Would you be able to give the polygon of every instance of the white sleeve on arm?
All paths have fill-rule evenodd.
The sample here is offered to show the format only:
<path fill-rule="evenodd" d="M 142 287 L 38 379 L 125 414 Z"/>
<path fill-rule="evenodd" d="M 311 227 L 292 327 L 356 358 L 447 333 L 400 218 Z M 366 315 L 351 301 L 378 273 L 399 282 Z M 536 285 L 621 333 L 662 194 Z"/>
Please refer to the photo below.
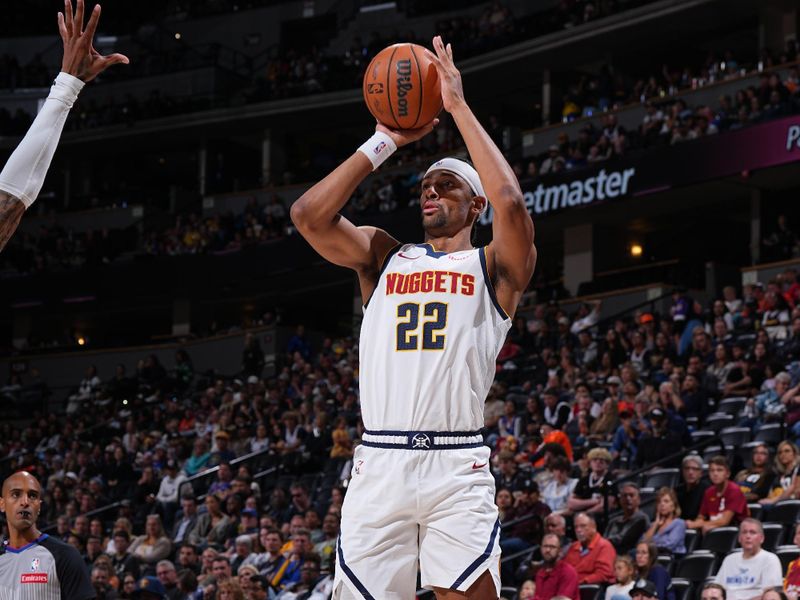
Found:
<path fill-rule="evenodd" d="M 26 208 L 30 207 L 38 195 L 58 144 L 68 113 L 85 83 L 79 79 L 62 71 L 56 78 L 48 96 L 26 135 L 12 154 L 0 174 L 0 189 L 23 202 Z"/>
<path fill-rule="evenodd" d="M 780 560 L 775 553 L 766 552 L 767 556 L 764 566 L 764 571 L 762 583 L 764 587 L 783 587 L 783 572 Z"/>

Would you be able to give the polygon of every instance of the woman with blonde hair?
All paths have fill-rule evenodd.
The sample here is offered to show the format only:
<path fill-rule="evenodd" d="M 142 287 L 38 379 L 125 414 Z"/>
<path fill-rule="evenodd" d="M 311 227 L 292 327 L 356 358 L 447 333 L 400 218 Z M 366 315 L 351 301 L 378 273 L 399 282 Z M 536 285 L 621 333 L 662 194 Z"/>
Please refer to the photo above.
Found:
<path fill-rule="evenodd" d="M 758 501 L 763 505 L 770 505 L 785 499 L 793 498 L 798 492 L 798 470 L 800 470 L 800 451 L 794 443 L 784 440 L 778 444 L 774 466 L 776 477 L 772 488 L 767 497 Z"/>
<path fill-rule="evenodd" d="M 656 510 L 655 517 L 650 527 L 642 536 L 642 542 L 652 542 L 660 550 L 667 550 L 674 554 L 686 554 L 685 542 L 686 522 L 680 518 L 680 505 L 675 490 L 667 487 L 661 487 L 657 493 L 656 498 Z"/>
<path fill-rule="evenodd" d="M 129 552 L 148 566 L 155 567 L 157 562 L 168 558 L 172 549 L 172 544 L 170 540 L 166 535 L 160 516 L 156 514 L 147 515 L 145 527 L 145 533 L 135 538 L 131 544 Z"/>
<path fill-rule="evenodd" d="M 217 600 L 245 600 L 244 594 L 237 580 L 233 578 L 229 578 L 222 581 L 218 584 L 217 594 L 216 596 Z"/>
<path fill-rule="evenodd" d="M 589 429 L 590 439 L 596 439 L 606 441 L 610 441 L 617 429 L 620 423 L 618 405 L 617 400 L 610 397 L 603 402 L 601 415 L 592 423 Z"/>

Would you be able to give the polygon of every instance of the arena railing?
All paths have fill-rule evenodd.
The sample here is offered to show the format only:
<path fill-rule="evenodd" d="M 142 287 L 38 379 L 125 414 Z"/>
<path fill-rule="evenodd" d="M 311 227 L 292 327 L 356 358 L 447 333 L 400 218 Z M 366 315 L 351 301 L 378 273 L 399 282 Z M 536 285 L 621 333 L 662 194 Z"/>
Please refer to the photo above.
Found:
<path fill-rule="evenodd" d="M 268 470 L 274 467 L 277 473 L 281 463 L 280 457 L 275 454 L 273 450 L 268 448 L 257 452 L 253 452 L 234 459 L 230 461 L 230 466 L 235 475 L 237 467 L 244 465 L 251 469 L 251 473 L 257 469 L 264 471 L 264 469 Z M 179 492 L 179 496 L 184 495 L 187 485 L 191 487 L 192 494 L 198 497 L 205 497 L 205 491 L 212 482 L 207 480 L 214 478 L 219 471 L 219 464 L 187 478 L 181 485 Z M 204 489 L 200 492 L 204 483 L 206 484 Z"/>

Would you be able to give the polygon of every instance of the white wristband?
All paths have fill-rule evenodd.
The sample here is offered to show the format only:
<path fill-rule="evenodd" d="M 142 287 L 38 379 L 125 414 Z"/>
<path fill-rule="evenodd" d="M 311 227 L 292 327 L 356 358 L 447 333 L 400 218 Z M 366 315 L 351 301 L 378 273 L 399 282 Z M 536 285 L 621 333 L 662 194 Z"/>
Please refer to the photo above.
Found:
<path fill-rule="evenodd" d="M 68 114 L 84 84 L 80 79 L 63 72 L 56 77 L 50 92 L 42 107 L 22 141 L 14 151 L 0 174 L 0 189 L 23 202 L 26 208 L 32 205 L 40 191 L 60 138 Z"/>
<path fill-rule="evenodd" d="M 397 146 L 390 136 L 382 132 L 374 132 L 376 133 L 357 149 L 361 152 L 369 159 L 373 166 L 374 171 L 393 154 L 397 150 Z"/>

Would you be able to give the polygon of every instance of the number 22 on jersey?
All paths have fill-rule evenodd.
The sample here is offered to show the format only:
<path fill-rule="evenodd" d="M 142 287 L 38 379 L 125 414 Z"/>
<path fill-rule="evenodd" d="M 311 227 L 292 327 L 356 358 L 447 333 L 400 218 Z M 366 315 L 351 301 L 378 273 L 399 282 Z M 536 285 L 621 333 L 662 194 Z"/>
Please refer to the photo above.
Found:
<path fill-rule="evenodd" d="M 398 305 L 397 309 L 396 346 L 396 351 L 414 351 L 420 349 L 420 336 L 421 338 L 421 350 L 444 350 L 446 337 L 443 331 L 447 324 L 447 313 L 448 305 L 441 302 L 430 302 L 423 305 L 409 302 Z M 420 320 L 420 311 L 421 307 L 423 319 L 421 337 L 419 332 Z"/>

